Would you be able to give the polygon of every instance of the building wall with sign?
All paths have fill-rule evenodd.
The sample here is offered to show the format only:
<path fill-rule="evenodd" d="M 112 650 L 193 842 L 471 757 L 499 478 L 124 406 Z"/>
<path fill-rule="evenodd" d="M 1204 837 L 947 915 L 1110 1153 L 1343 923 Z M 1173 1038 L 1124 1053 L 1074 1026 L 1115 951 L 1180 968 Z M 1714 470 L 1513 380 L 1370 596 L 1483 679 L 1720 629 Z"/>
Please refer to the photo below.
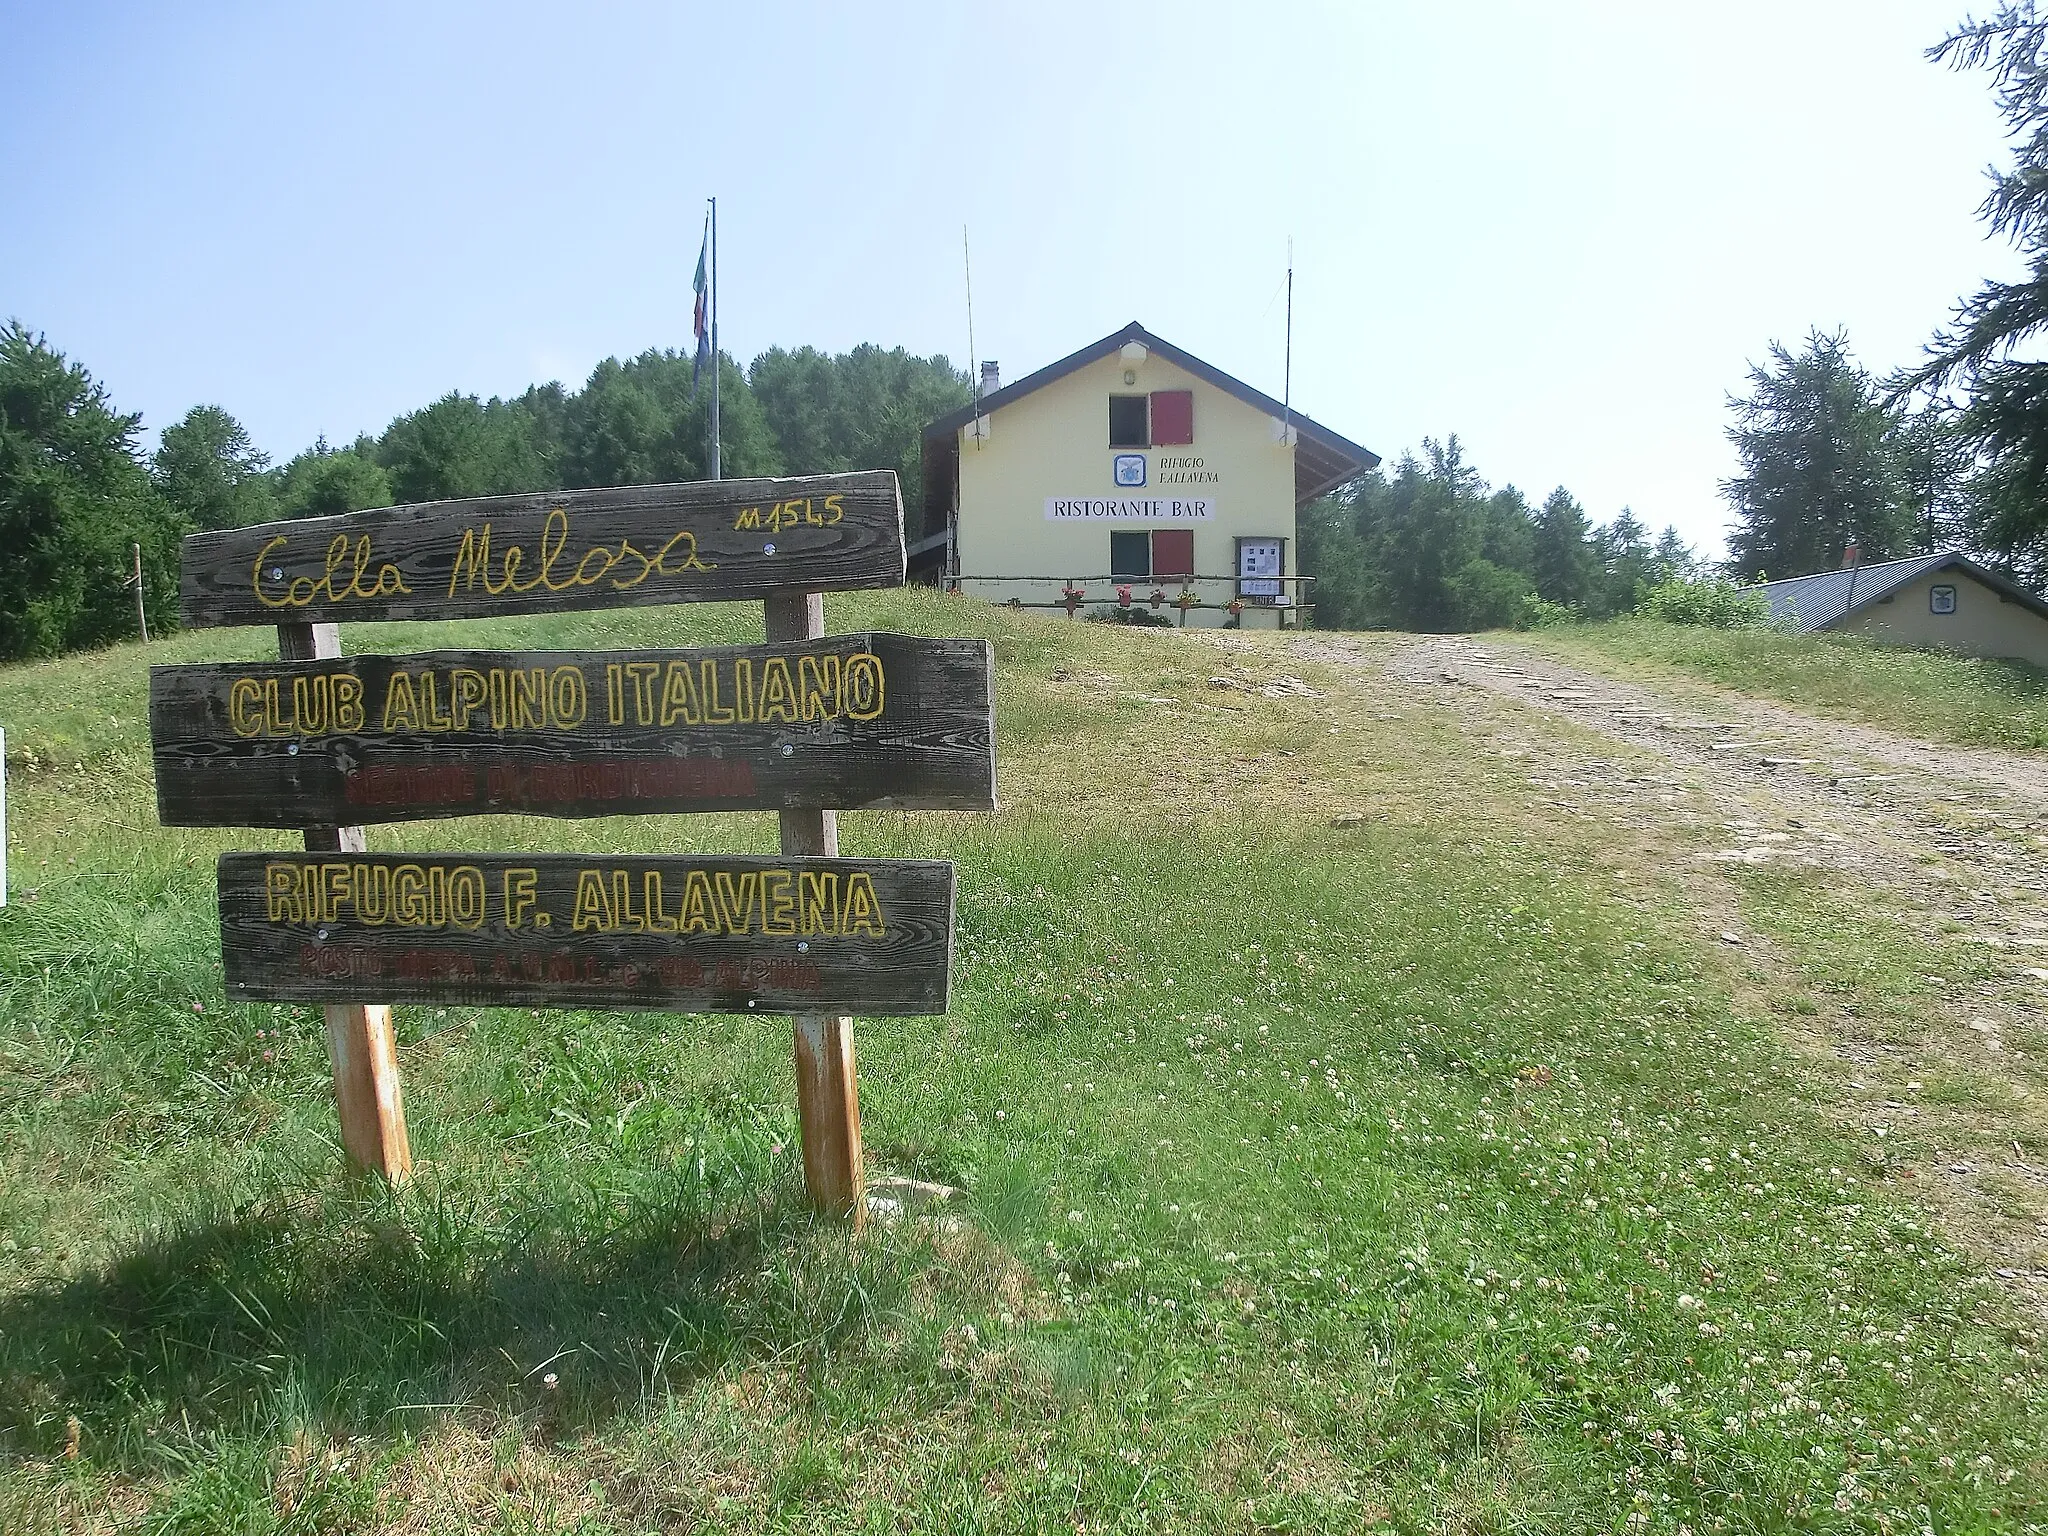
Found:
<path fill-rule="evenodd" d="M 958 496 L 953 568 L 964 592 L 994 601 L 1057 602 L 1070 579 L 1087 592 L 1083 611 L 1115 601 L 1113 576 L 1127 578 L 1139 606 L 1157 589 L 1170 600 L 1192 581 L 1204 602 L 1222 604 L 1237 594 L 1240 557 L 1289 579 L 1297 574 L 1294 446 L 1281 440 L 1281 422 L 1149 349 L 1140 359 L 1125 347 L 1003 405 L 959 433 Z M 1294 582 L 1273 579 L 1245 601 L 1244 625 L 1272 628 L 1293 617 Z M 1215 607 L 1191 612 L 1189 624 L 1226 623 L 1226 613 Z"/>
<path fill-rule="evenodd" d="M 1973 655 L 2023 660 L 2048 669 L 2048 619 L 1973 579 L 1966 571 L 1950 568 L 1923 576 L 1829 626 L 1834 632 L 1858 634 L 1890 644 L 1945 648 Z"/>

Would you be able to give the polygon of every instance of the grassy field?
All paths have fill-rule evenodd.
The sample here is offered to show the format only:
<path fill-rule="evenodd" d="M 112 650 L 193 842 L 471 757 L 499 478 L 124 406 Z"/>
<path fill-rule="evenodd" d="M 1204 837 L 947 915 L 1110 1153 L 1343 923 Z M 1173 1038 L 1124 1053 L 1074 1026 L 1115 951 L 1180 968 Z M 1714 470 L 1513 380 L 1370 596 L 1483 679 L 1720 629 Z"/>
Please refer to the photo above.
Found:
<path fill-rule="evenodd" d="M 1000 816 L 849 814 L 848 852 L 953 856 L 961 866 L 956 1008 L 945 1019 L 862 1022 L 858 1034 L 870 1167 L 963 1186 L 958 1220 L 904 1222 L 853 1241 L 803 1213 L 785 1030 L 740 1018 L 399 1009 L 417 1185 L 396 1198 L 341 1174 L 316 1014 L 223 1002 L 213 912 L 213 853 L 282 839 L 158 829 L 143 743 L 144 656 L 131 649 L 0 673 L 13 790 L 15 903 L 0 913 L 0 1530 L 188 1533 L 1126 1530 L 1991 1531 L 2048 1522 L 2040 1336 L 1818 1110 L 1813 1083 L 1725 953 L 1665 887 L 1616 874 L 1592 826 L 1548 825 L 1516 810 L 1524 768 L 1476 755 L 1441 719 L 1379 684 L 1282 660 L 1278 649 L 1043 620 L 913 592 L 829 603 L 831 624 L 990 636 L 999 650 Z M 495 820 L 372 831 L 372 846 L 674 850 L 771 848 L 769 816 L 574 822 Z M 363 646 L 680 643 L 759 636 L 747 610 L 357 632 Z M 262 654 L 254 632 L 173 638 L 148 660 Z M 1320 698 L 1257 694 L 1281 670 L 1308 680 Z"/>
<path fill-rule="evenodd" d="M 1722 630 L 1636 619 L 1537 631 L 1520 642 L 1617 677 L 1692 678 L 1737 692 L 1774 699 L 1823 714 L 1931 740 L 1970 746 L 2028 749 L 2048 748 L 2048 674 L 2024 663 L 1989 660 L 1887 646 L 1849 636 L 1793 635 L 1771 630 Z"/>

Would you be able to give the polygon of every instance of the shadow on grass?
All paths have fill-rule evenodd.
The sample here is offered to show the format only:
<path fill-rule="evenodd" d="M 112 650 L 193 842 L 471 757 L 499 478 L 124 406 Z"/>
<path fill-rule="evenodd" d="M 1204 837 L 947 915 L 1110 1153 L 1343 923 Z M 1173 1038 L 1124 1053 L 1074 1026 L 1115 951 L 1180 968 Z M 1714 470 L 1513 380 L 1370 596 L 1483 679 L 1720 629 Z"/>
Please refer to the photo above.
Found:
<path fill-rule="evenodd" d="M 736 1357 L 819 1358 L 897 1299 L 927 1258 L 913 1243 L 852 1241 L 844 1229 L 818 1224 L 786 1184 L 709 1221 L 682 1209 L 644 1209 L 606 1234 L 582 1239 L 535 1201 L 535 1219 L 483 1219 L 440 1196 L 276 1203 L 144 1242 L 104 1271 L 0 1299 L 0 1438 L 18 1452 L 51 1454 L 63 1447 L 68 1416 L 80 1419 L 98 1457 L 124 1462 L 153 1455 L 152 1437 L 315 1423 L 336 1434 L 384 1436 L 462 1406 L 529 1415 L 560 1434 L 579 1430 L 658 1398 Z"/>

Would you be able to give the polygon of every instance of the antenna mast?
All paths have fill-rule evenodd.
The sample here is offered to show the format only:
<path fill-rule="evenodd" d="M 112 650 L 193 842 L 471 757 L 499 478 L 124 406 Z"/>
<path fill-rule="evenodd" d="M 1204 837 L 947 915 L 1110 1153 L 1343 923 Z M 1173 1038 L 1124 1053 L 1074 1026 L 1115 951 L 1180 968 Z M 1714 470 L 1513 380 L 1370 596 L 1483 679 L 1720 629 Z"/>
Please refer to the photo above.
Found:
<path fill-rule="evenodd" d="M 1283 378 L 1283 445 L 1291 431 L 1291 349 L 1293 273 L 1292 240 L 1290 235 L 1288 242 L 1286 281 L 1286 301 L 1285 344 Z"/>
<path fill-rule="evenodd" d="M 970 383 L 973 394 L 975 430 L 973 434 L 978 447 L 980 440 L 980 378 L 975 347 L 972 309 L 971 258 L 967 225 L 963 223 L 963 254 L 969 347 L 969 363 Z"/>

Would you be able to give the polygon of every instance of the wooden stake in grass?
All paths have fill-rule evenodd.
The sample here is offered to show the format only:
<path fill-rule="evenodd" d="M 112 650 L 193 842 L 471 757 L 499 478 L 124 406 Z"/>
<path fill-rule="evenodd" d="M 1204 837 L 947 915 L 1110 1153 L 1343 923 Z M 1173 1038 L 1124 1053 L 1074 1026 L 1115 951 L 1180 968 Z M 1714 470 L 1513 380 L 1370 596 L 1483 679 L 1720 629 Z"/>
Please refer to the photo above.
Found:
<path fill-rule="evenodd" d="M 851 1018 L 831 1015 L 797 1015 L 794 1020 L 794 1043 L 801 1139 L 806 1187 L 812 1206 L 823 1214 L 847 1219 L 857 1231 L 865 1220 L 864 1172 Z M 774 642 L 822 638 L 825 632 L 822 593 L 794 591 L 773 594 L 764 600 L 766 639 Z M 786 855 L 837 856 L 836 812 L 829 810 L 784 810 L 779 813 L 781 850 Z"/>
<path fill-rule="evenodd" d="M 324 1015 L 344 1150 L 356 1167 L 378 1174 L 395 1187 L 409 1179 L 412 1169 L 389 1006 L 383 1004 L 347 1003 L 326 1005 Z M 287 661 L 339 658 L 338 624 L 278 625 L 279 655 Z M 359 826 L 305 829 L 305 849 L 314 852 L 365 852 L 365 831 Z"/>

